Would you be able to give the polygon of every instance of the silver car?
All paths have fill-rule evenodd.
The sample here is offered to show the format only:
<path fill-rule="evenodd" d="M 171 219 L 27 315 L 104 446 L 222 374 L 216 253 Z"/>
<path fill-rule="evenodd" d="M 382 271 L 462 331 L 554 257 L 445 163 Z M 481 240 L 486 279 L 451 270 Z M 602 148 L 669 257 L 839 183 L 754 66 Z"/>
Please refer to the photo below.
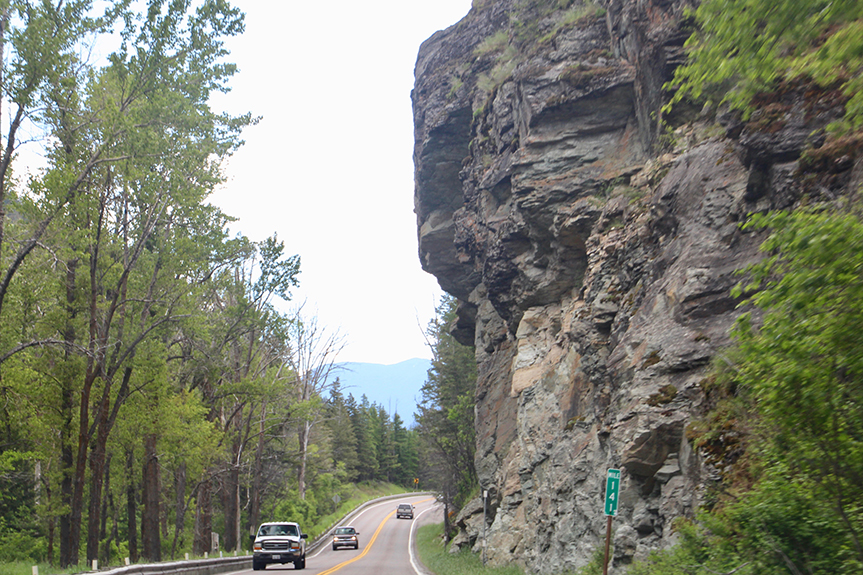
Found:
<path fill-rule="evenodd" d="M 333 534 L 332 547 L 334 551 L 341 547 L 351 547 L 357 550 L 359 545 L 358 538 L 359 532 L 352 526 L 339 526 L 334 530 Z"/>

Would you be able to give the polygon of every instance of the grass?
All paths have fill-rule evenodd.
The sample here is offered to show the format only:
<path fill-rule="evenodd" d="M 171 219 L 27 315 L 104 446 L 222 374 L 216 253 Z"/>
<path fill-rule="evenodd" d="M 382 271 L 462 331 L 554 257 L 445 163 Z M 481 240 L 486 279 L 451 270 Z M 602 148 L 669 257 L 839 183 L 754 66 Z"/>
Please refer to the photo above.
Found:
<path fill-rule="evenodd" d="M 480 57 L 490 54 L 503 51 L 509 43 L 510 38 L 508 32 L 505 30 L 501 30 L 481 41 L 474 51 L 475 56 Z"/>
<path fill-rule="evenodd" d="M 467 549 L 451 555 L 444 547 L 442 542 L 443 524 L 421 526 L 417 532 L 417 547 L 421 562 L 436 575 L 526 575 L 525 569 L 513 563 L 500 567 L 482 566 L 481 554 L 476 554 Z M 576 571 L 566 571 L 557 575 L 600 575 L 603 571 L 602 567 L 604 560 L 604 546 L 597 546 L 589 563 Z"/>
<path fill-rule="evenodd" d="M 15 561 L 11 562 L 0 562 L 0 575 L 32 575 L 32 569 L 35 564 L 31 561 Z M 75 573 L 75 569 L 61 569 L 50 565 L 46 563 L 37 564 L 39 575 L 65 575 Z"/>
<path fill-rule="evenodd" d="M 488 567 L 482 565 L 481 556 L 468 550 L 463 550 L 456 554 L 451 554 L 444 547 L 442 542 L 443 524 L 420 526 L 417 535 L 417 545 L 421 561 L 426 567 L 437 575 L 524 575 L 525 571 L 519 566 L 512 564 L 502 567 Z"/>

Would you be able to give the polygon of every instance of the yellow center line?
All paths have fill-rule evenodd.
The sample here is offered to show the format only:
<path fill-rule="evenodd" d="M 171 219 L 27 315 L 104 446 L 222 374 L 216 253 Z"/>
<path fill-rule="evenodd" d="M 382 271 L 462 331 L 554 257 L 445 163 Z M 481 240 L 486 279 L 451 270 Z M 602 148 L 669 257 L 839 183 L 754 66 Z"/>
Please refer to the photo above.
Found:
<path fill-rule="evenodd" d="M 318 575 L 329 575 L 350 564 L 364 557 L 370 550 L 387 520 L 388 520 L 397 512 L 394 510 L 385 517 L 380 524 L 372 537 L 364 547 L 363 551 L 358 555 L 325 571 L 322 572 Z M 430 498 L 416 502 L 419 504 L 432 499 Z"/>

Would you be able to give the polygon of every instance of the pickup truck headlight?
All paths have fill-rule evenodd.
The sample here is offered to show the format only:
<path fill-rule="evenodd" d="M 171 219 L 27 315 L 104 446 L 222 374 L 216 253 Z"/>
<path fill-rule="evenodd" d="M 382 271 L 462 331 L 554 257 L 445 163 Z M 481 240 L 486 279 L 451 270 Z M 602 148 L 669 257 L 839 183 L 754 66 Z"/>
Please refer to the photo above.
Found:
<path fill-rule="evenodd" d="M 262 544 L 258 542 L 255 542 L 253 546 L 253 550 L 256 551 L 262 551 Z"/>

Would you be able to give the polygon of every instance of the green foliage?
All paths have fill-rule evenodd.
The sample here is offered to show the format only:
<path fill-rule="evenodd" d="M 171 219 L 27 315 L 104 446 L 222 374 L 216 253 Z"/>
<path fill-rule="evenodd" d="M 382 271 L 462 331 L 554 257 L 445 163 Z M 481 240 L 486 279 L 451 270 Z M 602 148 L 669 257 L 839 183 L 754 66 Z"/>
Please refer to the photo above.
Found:
<path fill-rule="evenodd" d="M 749 568 L 749 562 L 742 560 L 731 539 L 727 535 L 723 524 L 707 516 L 708 521 L 695 523 L 680 519 L 673 525 L 678 538 L 677 544 L 669 549 L 651 553 L 646 560 L 635 562 L 628 571 L 631 575 L 714 575 L 718 573 L 739 573 L 743 575 L 755 575 Z"/>
<path fill-rule="evenodd" d="M 749 113 L 753 96 L 758 93 L 772 90 L 779 79 L 810 78 L 822 86 L 839 85 L 849 99 L 846 110 L 847 126 L 853 128 L 863 126 L 863 5 L 856 0 L 777 0 L 771 3 L 759 0 L 704 0 L 695 12 L 698 29 L 685 44 L 690 57 L 688 63 L 676 70 L 675 78 L 670 87 L 677 88 L 671 104 L 688 97 L 698 100 L 702 95 L 717 90 L 723 93 L 723 100 Z"/>
<path fill-rule="evenodd" d="M 599 545 L 594 548 L 589 563 L 576 571 L 576 575 L 602 575 L 605 562 L 605 549 L 604 545 Z M 613 555 L 613 546 L 610 546 L 609 553 L 609 563 Z"/>
<path fill-rule="evenodd" d="M 863 395 L 863 311 L 858 304 L 863 296 L 863 223 L 855 213 L 796 211 L 753 216 L 746 227 L 772 230 L 762 249 L 768 255 L 759 263 L 749 267 L 750 281 L 737 287 L 736 293 L 757 290 L 747 301 L 765 312 L 759 326 L 750 314 L 742 315 L 734 333 L 746 361 L 739 366 L 738 382 L 750 389 L 763 423 L 762 432 L 769 455 L 775 463 L 815 489 L 834 507 L 850 547 L 856 548 L 856 561 L 863 565 L 860 530 L 863 525 Z"/>
<path fill-rule="evenodd" d="M 479 57 L 501 52 L 506 48 L 510 41 L 509 34 L 506 30 L 499 30 L 479 43 L 474 50 L 474 56 Z"/>
<path fill-rule="evenodd" d="M 721 487 L 725 492 L 711 511 L 702 513 L 698 523 L 678 526 L 682 543 L 635 566 L 629 571 L 638 575 L 654 574 L 773 573 L 854 574 L 863 571 L 863 551 L 859 542 L 863 527 L 863 335 L 863 270 L 863 220 L 851 211 L 802 210 L 752 216 L 744 228 L 770 231 L 762 246 L 765 258 L 746 269 L 748 276 L 733 292 L 758 310 L 740 316 L 733 332 L 737 346 L 728 353 L 729 360 L 704 387 L 714 406 L 709 416 L 686 431 L 712 463 L 728 468 L 734 461 L 728 454 L 745 450 L 746 454 L 735 473 L 726 473 Z"/>
<path fill-rule="evenodd" d="M 597 3 L 592 1 L 587 1 L 582 4 L 576 5 L 566 11 L 557 25 L 557 30 L 578 26 L 590 20 L 604 17 L 606 13 L 605 9 Z"/>
<path fill-rule="evenodd" d="M 830 504 L 819 497 L 817 485 L 808 485 L 792 479 L 773 466 L 759 485 L 720 510 L 701 514 L 698 522 L 678 521 L 674 526 L 679 542 L 672 548 L 651 554 L 647 560 L 636 562 L 628 571 L 633 575 L 706 575 L 735 572 L 744 575 L 756 575 L 762 573 L 781 573 L 846 574 L 859 573 L 859 566 Z"/>
<path fill-rule="evenodd" d="M 437 316 L 429 325 L 428 336 L 432 346 L 433 358 L 426 383 L 421 387 L 422 398 L 417 419 L 419 435 L 430 450 L 425 456 L 432 461 L 443 461 L 443 467 L 426 461 L 426 469 L 438 468 L 439 476 L 432 478 L 435 485 L 454 494 L 457 506 L 463 504 L 478 485 L 474 464 L 475 442 L 474 407 L 475 403 L 476 365 L 474 350 L 457 342 L 450 333 L 450 328 L 456 320 L 457 301 L 446 295 L 437 309 Z"/>
<path fill-rule="evenodd" d="M 364 503 L 380 497 L 409 492 L 404 487 L 386 483 L 376 482 L 365 482 L 356 484 L 344 484 L 340 485 L 339 495 L 341 499 L 340 503 L 334 507 L 332 512 L 314 518 L 312 523 L 306 524 L 303 528 L 309 535 L 310 539 L 314 539 L 327 531 L 350 512 L 356 509 Z"/>
<path fill-rule="evenodd" d="M 492 93 L 506 81 L 510 78 L 518 62 L 518 51 L 513 45 L 507 45 L 500 54 L 493 68 L 487 73 L 480 74 L 477 80 L 477 87 L 481 90 L 488 93 Z"/>

